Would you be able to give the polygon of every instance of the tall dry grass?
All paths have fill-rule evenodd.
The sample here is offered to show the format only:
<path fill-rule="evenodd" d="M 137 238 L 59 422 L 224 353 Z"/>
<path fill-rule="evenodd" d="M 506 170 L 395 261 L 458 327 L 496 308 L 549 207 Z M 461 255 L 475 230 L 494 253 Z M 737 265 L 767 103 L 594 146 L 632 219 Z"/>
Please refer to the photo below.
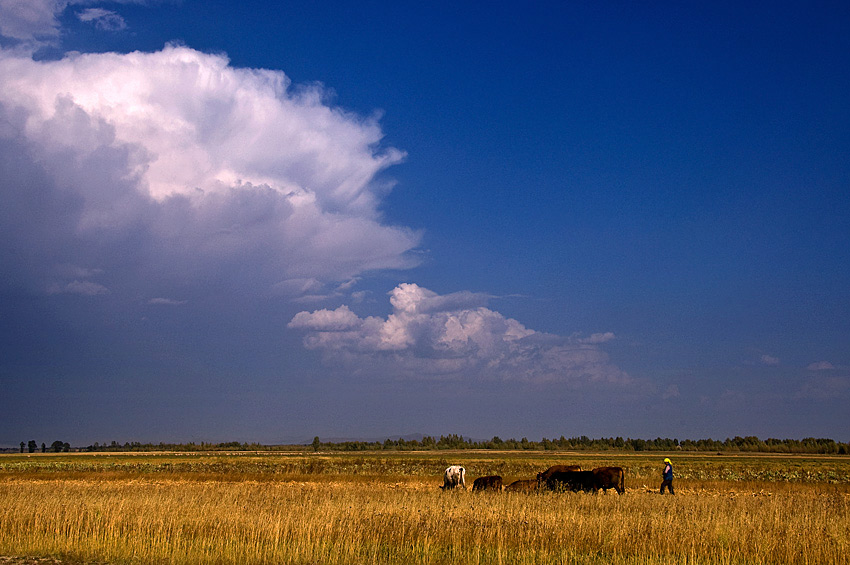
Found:
<path fill-rule="evenodd" d="M 221 481 L 196 478 L 116 475 L 105 481 L 102 475 L 72 478 L 14 476 L 0 480 L 0 555 L 56 556 L 66 560 L 117 563 L 229 563 L 338 564 L 371 563 L 501 563 L 508 564 L 563 563 L 587 564 L 678 563 L 756 564 L 761 563 L 849 563 L 850 517 L 847 485 L 826 485 L 766 491 L 762 483 L 730 488 L 730 483 L 706 483 L 680 489 L 678 496 L 662 496 L 633 487 L 627 495 L 555 494 L 440 492 L 433 480 L 373 481 L 368 475 L 315 482 L 311 480 Z"/>

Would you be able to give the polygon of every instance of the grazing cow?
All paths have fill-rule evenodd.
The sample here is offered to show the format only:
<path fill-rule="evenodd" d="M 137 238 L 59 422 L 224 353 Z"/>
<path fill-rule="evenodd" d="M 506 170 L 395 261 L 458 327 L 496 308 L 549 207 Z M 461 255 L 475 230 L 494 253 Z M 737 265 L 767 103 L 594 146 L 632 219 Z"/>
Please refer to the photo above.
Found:
<path fill-rule="evenodd" d="M 595 490 L 595 474 L 591 471 L 560 471 L 552 474 L 546 482 L 547 486 L 550 490 L 557 491 L 569 490 L 573 492 L 583 491 L 588 492 Z"/>
<path fill-rule="evenodd" d="M 553 473 L 560 472 L 581 471 L 581 467 L 578 465 L 555 465 L 550 467 L 545 471 L 538 473 L 537 478 L 538 482 L 543 483 L 547 482 Z"/>
<path fill-rule="evenodd" d="M 465 467 L 457 465 L 447 467 L 444 473 L 444 484 L 439 488 L 446 490 L 452 490 L 461 487 L 465 490 L 466 489 L 465 482 Z"/>
<path fill-rule="evenodd" d="M 493 491 L 501 492 L 503 484 L 502 477 L 497 475 L 485 476 L 474 479 L 472 490 L 473 492 L 480 491 L 495 490 Z"/>
<path fill-rule="evenodd" d="M 620 467 L 602 467 L 596 468 L 592 471 L 595 478 L 594 487 L 595 492 L 602 488 L 606 493 L 609 488 L 614 488 L 620 494 L 625 493 L 624 478 L 624 470 Z"/>
<path fill-rule="evenodd" d="M 503 488 L 506 492 L 510 491 L 515 492 L 534 492 L 538 490 L 538 481 L 534 479 L 530 479 L 528 480 L 517 480 L 506 486 Z"/>

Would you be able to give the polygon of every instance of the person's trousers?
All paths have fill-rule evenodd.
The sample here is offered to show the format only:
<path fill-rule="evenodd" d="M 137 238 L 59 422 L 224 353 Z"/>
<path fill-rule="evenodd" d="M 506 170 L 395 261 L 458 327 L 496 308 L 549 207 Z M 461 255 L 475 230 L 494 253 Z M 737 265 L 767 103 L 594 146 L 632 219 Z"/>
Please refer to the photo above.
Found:
<path fill-rule="evenodd" d="M 661 483 L 660 493 L 664 495 L 665 488 L 669 489 L 670 494 L 675 494 L 674 492 L 673 485 L 673 481 L 671 480 L 663 480 L 662 485 Z"/>

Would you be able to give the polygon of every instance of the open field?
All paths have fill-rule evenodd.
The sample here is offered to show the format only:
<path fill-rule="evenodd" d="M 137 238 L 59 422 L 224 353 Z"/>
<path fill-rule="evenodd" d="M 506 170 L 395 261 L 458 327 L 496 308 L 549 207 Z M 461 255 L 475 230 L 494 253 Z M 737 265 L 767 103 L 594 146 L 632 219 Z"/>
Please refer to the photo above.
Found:
<path fill-rule="evenodd" d="M 850 563 L 850 457 L 666 454 L 440 451 L 353 453 L 34 454 L 0 456 L 0 556 L 0 564 L 12 557 L 28 557 L 41 563 L 408 563 Z M 500 474 L 508 481 L 531 477 L 552 463 L 576 463 L 585 468 L 614 464 L 626 468 L 626 495 L 488 493 L 440 492 L 442 469 L 455 462 L 466 466 L 468 485 L 479 475 Z M 676 497 L 656 495 L 663 456 L 670 455 L 676 464 Z"/>

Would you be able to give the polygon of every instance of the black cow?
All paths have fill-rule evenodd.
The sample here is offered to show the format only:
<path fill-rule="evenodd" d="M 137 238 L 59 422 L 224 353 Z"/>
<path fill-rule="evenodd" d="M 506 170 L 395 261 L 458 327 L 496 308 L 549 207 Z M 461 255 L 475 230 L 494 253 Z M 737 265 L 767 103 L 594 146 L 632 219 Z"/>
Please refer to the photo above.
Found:
<path fill-rule="evenodd" d="M 562 472 L 581 471 L 581 467 L 578 465 L 555 465 L 550 467 L 545 471 L 541 472 L 537 474 L 537 478 L 538 482 L 543 483 L 547 482 L 554 472 Z"/>
<path fill-rule="evenodd" d="M 473 492 L 480 491 L 493 490 L 499 492 L 501 492 L 503 484 L 502 483 L 502 477 L 497 475 L 492 476 L 487 476 L 476 478 L 473 483 L 472 490 Z"/>
<path fill-rule="evenodd" d="M 546 482 L 547 486 L 550 490 L 557 491 L 569 490 L 573 492 L 583 491 L 588 492 L 595 490 L 595 474 L 591 471 L 560 471 L 552 474 Z"/>
<path fill-rule="evenodd" d="M 598 491 L 600 488 L 606 491 L 610 488 L 614 488 L 619 494 L 625 493 L 624 478 L 624 470 L 620 467 L 601 467 L 595 468 L 592 472 L 595 478 L 594 485 L 594 492 Z"/>

